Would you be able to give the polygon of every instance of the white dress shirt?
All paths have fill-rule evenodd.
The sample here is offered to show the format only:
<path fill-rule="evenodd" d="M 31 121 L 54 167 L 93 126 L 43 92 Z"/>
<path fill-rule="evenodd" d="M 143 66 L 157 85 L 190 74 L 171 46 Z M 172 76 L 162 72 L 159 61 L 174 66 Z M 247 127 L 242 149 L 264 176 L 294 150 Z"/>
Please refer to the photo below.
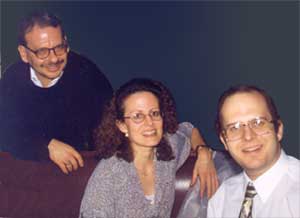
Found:
<path fill-rule="evenodd" d="M 48 88 L 54 86 L 62 76 L 63 74 L 63 70 L 60 74 L 59 77 L 58 77 L 54 79 L 49 83 L 47 87 L 44 87 L 41 82 L 38 78 L 35 71 L 31 66 L 30 69 L 30 77 L 32 82 L 37 86 L 43 88 Z"/>
<path fill-rule="evenodd" d="M 293 157 L 287 156 L 282 149 L 280 156 L 276 163 L 266 172 L 253 181 L 243 172 L 235 176 L 230 178 L 223 183 L 215 194 L 208 203 L 208 210 L 207 217 L 210 218 L 237 218 L 239 214 L 246 190 L 247 183 L 251 181 L 256 189 L 257 193 L 253 200 L 252 218 L 283 218 L 287 217 L 300 218 L 300 161 Z"/>

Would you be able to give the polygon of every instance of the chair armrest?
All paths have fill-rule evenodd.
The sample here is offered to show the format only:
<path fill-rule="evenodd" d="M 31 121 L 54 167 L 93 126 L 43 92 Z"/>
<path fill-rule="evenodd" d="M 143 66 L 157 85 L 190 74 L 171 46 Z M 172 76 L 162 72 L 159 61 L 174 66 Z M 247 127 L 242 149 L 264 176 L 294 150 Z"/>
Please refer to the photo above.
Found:
<path fill-rule="evenodd" d="M 177 172 L 176 174 L 175 189 L 175 198 L 171 214 L 171 218 L 175 218 L 177 215 L 180 209 L 182 203 L 190 186 L 192 175 L 193 170 L 196 159 L 196 157 L 194 156 L 189 156 L 187 160 L 185 162 Z"/>

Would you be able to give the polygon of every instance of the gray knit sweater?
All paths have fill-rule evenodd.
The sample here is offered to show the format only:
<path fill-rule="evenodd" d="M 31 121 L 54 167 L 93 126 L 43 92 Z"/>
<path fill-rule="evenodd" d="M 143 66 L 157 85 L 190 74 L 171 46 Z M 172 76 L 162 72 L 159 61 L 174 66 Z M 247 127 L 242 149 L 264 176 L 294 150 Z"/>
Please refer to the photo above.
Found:
<path fill-rule="evenodd" d="M 151 205 L 145 197 L 135 168 L 133 162 L 129 163 L 114 156 L 108 159 L 101 160 L 89 180 L 81 203 L 80 214 L 81 218 L 169 218 L 174 200 L 175 188 L 175 178 L 176 170 L 184 163 L 188 156 L 191 148 L 190 141 L 193 126 L 189 123 L 181 123 L 178 130 L 175 134 L 167 136 L 174 153 L 175 159 L 171 161 L 155 161 L 155 203 Z"/>

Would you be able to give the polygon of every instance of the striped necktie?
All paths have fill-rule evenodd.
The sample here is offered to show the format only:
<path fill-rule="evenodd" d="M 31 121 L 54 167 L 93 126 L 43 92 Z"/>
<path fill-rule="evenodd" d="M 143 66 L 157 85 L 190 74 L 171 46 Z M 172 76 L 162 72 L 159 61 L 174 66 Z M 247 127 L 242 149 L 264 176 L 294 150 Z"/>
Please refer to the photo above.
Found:
<path fill-rule="evenodd" d="M 244 200 L 242 204 L 241 210 L 239 216 L 239 218 L 252 218 L 252 213 L 253 199 L 254 197 L 257 193 L 252 183 L 249 182 L 247 186 L 247 187 Z"/>

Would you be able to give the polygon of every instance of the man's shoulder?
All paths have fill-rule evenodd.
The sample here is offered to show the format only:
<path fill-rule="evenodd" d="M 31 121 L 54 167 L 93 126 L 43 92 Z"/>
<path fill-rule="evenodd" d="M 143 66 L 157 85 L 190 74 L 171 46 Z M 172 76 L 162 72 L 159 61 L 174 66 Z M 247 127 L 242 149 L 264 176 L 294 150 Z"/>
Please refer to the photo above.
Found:
<path fill-rule="evenodd" d="M 300 160 L 292 156 L 287 156 L 288 164 L 288 173 L 290 177 L 294 182 L 299 183 L 300 183 Z"/>
<path fill-rule="evenodd" d="M 299 167 L 300 161 L 300 160 L 293 156 L 287 155 L 287 158 L 289 162 L 289 164 L 296 165 L 294 166 Z"/>
<path fill-rule="evenodd" d="M 208 206 L 207 217 L 224 217 L 224 213 L 225 209 L 227 211 L 232 209 L 227 209 L 234 207 L 236 200 L 235 198 L 240 195 L 243 191 L 242 192 L 243 182 L 243 173 L 241 173 L 229 178 L 222 183 L 216 192 L 208 202 Z"/>
<path fill-rule="evenodd" d="M 4 71 L 3 76 L 3 80 L 5 81 L 9 80 L 8 81 L 12 79 L 14 80 L 18 79 L 17 80 L 24 78 L 27 74 L 25 73 L 26 71 L 29 72 L 29 65 L 20 60 L 8 66 Z"/>
<path fill-rule="evenodd" d="M 222 183 L 215 194 L 213 196 L 210 201 L 212 204 L 213 202 L 218 204 L 224 200 L 221 199 L 224 199 L 227 194 L 234 193 L 232 192 L 240 187 L 242 187 L 243 181 L 243 173 L 240 173 L 227 179 L 223 182 Z"/>
<path fill-rule="evenodd" d="M 111 86 L 108 80 L 104 74 L 94 62 L 93 62 L 85 56 L 73 51 L 70 51 L 68 55 L 68 59 L 67 64 L 64 70 L 64 74 L 68 75 L 67 78 L 71 78 L 76 81 L 76 77 L 79 82 L 79 84 L 83 84 L 85 80 L 89 85 L 94 84 L 98 86 L 100 82 L 104 87 L 108 87 L 107 89 L 111 90 Z"/>
<path fill-rule="evenodd" d="M 100 71 L 97 66 L 97 65 L 84 55 L 78 53 L 74 51 L 70 51 L 68 54 L 68 61 L 66 67 L 66 69 L 70 69 L 69 68 L 73 70 L 74 69 L 79 70 L 89 70 L 93 69 L 99 71 Z"/>
<path fill-rule="evenodd" d="M 215 195 L 221 194 L 219 193 L 225 194 L 226 190 L 236 189 L 237 188 L 241 185 L 243 184 L 243 172 L 242 172 L 238 174 L 228 178 L 229 179 L 224 180 L 217 191 Z"/>
<path fill-rule="evenodd" d="M 230 177 L 223 182 L 222 185 L 224 185 L 224 187 L 234 187 L 239 184 L 242 184 L 243 182 L 243 172 L 242 172 L 238 174 L 231 177 Z"/>

